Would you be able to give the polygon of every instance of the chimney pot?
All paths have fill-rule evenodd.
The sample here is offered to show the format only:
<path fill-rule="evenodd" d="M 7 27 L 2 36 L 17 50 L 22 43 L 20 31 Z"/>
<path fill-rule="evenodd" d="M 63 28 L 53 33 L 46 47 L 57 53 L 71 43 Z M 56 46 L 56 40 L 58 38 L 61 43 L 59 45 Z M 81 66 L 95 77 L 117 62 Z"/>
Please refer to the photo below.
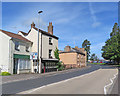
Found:
<path fill-rule="evenodd" d="M 33 23 L 32 21 L 31 28 L 35 27 L 34 21 Z"/>

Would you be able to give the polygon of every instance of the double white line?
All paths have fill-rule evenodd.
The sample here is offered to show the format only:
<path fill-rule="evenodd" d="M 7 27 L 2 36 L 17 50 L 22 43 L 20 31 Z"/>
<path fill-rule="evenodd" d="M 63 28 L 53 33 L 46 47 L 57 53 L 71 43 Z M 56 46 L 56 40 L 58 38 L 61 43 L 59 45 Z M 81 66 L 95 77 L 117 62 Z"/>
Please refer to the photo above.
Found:
<path fill-rule="evenodd" d="M 107 87 L 108 87 L 112 85 L 114 80 L 118 74 L 118 71 L 114 76 L 113 78 L 110 78 L 111 83 L 107 84 L 109 85 L 104 86 L 104 93 L 106 96 L 107 92 Z"/>

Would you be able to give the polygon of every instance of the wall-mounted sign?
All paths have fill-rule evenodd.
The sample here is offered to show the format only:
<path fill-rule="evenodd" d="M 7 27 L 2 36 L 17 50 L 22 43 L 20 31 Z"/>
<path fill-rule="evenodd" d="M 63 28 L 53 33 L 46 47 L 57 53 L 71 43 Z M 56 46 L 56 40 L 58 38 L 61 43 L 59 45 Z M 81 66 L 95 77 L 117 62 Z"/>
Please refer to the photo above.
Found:
<path fill-rule="evenodd" d="M 30 55 L 30 59 L 36 60 L 38 55 L 37 56 L 37 52 L 32 52 Z"/>

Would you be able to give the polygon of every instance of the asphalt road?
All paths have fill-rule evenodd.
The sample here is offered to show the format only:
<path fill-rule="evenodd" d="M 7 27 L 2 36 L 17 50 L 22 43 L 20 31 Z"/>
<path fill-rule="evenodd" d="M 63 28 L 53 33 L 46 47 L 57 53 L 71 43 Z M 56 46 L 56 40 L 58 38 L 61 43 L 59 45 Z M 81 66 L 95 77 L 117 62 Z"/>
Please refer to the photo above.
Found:
<path fill-rule="evenodd" d="M 91 67 L 87 68 L 78 69 L 75 71 L 70 72 L 68 73 L 56 74 L 49 76 L 45 77 L 45 76 L 40 77 L 42 78 L 38 78 L 27 80 L 25 80 L 14 82 L 3 84 L 2 85 L 2 94 L 14 94 L 22 92 L 33 89 L 46 85 L 61 81 L 75 77 L 81 76 L 81 75 L 92 72 L 101 68 L 104 69 L 113 69 L 113 67 L 107 66 L 95 65 L 91 65 Z M 90 84 L 90 81 L 89 82 Z"/>
<path fill-rule="evenodd" d="M 100 69 L 98 70 L 85 75 L 80 76 L 70 79 L 62 81 L 62 82 L 50 84 L 46 86 L 37 88 L 27 91 L 22 92 L 19 94 L 104 94 L 104 86 L 110 83 L 110 78 L 111 78 L 119 71 L 116 69 Z M 117 94 L 116 92 L 115 94 Z"/>

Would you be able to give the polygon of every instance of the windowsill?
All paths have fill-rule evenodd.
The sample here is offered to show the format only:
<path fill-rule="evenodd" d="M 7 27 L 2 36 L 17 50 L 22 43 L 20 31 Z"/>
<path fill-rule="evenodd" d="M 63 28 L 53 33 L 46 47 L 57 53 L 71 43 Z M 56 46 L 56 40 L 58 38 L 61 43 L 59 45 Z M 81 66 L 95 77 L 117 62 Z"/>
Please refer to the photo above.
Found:
<path fill-rule="evenodd" d="M 19 49 L 15 49 L 17 51 L 21 51 Z"/>
<path fill-rule="evenodd" d="M 27 49 L 26 52 L 29 52 Z"/>
<path fill-rule="evenodd" d="M 49 43 L 49 45 L 54 45 L 51 43 Z"/>

